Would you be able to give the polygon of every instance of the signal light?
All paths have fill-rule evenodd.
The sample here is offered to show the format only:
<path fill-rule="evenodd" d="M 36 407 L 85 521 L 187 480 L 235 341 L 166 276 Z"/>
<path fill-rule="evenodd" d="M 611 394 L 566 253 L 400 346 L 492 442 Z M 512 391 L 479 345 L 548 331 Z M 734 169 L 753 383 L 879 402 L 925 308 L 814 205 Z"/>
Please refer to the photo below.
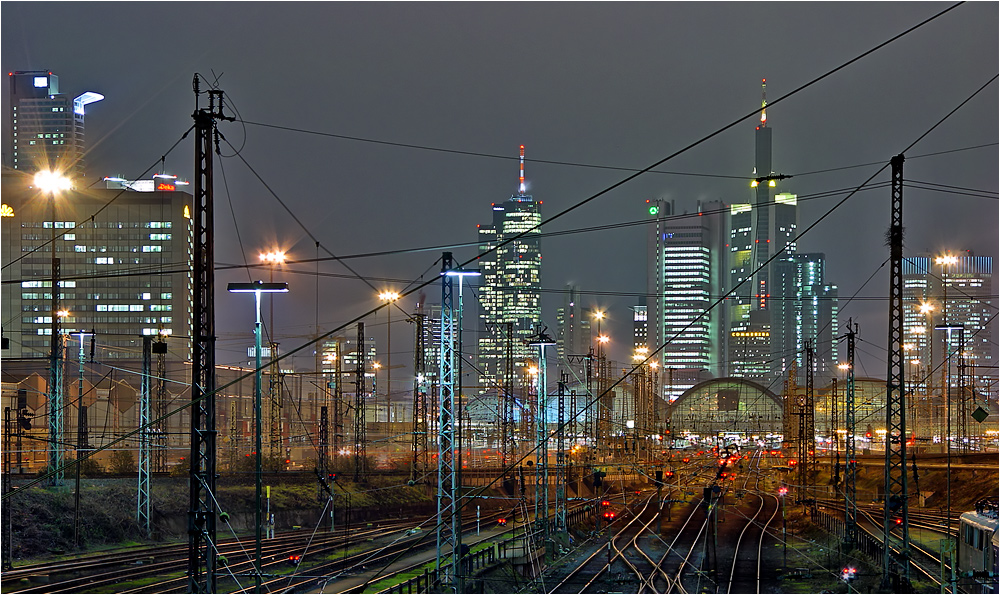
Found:
<path fill-rule="evenodd" d="M 298 565 L 301 559 L 301 555 L 291 555 L 287 557 L 289 561 L 290 562 L 294 565 Z"/>
<path fill-rule="evenodd" d="M 609 520 L 613 520 L 615 518 L 616 514 L 615 512 L 609 511 L 604 513 L 603 517 Z"/>
<path fill-rule="evenodd" d="M 610 506 L 610 501 L 606 500 L 602 500 L 601 502 L 601 506 L 606 508 Z"/>

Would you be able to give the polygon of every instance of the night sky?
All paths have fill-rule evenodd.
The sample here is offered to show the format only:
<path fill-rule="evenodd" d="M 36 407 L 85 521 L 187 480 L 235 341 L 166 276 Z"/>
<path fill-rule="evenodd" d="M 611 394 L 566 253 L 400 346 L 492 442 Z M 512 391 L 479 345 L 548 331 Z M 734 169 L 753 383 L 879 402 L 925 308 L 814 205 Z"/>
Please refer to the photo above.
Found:
<path fill-rule="evenodd" d="M 5 71 L 47 69 L 59 75 L 61 91 L 72 96 L 90 90 L 106 95 L 86 115 L 90 182 L 108 174 L 140 179 L 162 168 L 157 162 L 192 124 L 194 72 L 217 82 L 246 124 L 223 122 L 219 128 L 241 155 L 226 146 L 216 164 L 216 253 L 218 266 L 257 261 L 258 252 L 280 244 L 294 260 L 315 258 L 315 243 L 272 194 L 272 190 L 324 248 L 339 256 L 430 247 L 435 249 L 346 261 L 378 289 L 402 290 L 411 279 L 436 277 L 441 247 L 476 242 L 476 224 L 491 222 L 490 203 L 504 201 L 517 190 L 517 146 L 526 145 L 528 187 L 548 217 L 622 180 L 631 172 L 609 168 L 644 168 L 760 107 L 760 80 L 766 77 L 769 103 L 950 6 L 942 3 L 404 3 L 2 2 L 2 60 Z M 805 197 L 859 185 L 998 73 L 998 2 L 973 2 L 961 6 L 767 110 L 774 141 L 774 170 L 794 176 L 778 188 L 800 196 L 800 231 L 815 222 L 845 195 L 803 201 Z M 996 80 L 906 153 L 904 179 L 967 189 L 958 193 L 905 189 L 906 255 L 965 250 L 998 256 L 998 94 Z M 887 266 L 861 287 L 889 255 L 883 239 L 889 220 L 889 188 L 860 192 L 799 240 L 799 250 L 826 252 L 829 282 L 839 285 L 842 323 L 852 316 L 861 326 L 862 374 L 884 377 L 888 286 Z M 646 198 L 675 199 L 677 210 L 695 210 L 697 200 L 750 201 L 755 116 L 660 166 L 665 173 L 647 173 L 542 228 L 547 233 L 643 219 Z M 645 226 L 544 237 L 542 287 L 552 291 L 574 282 L 585 293 L 584 304 L 608 308 L 614 356 L 623 361 L 631 338 L 631 307 L 645 290 Z M 283 350 L 301 346 L 314 331 L 316 308 L 315 263 L 290 265 L 274 279 L 290 282 L 291 294 L 276 298 L 275 329 Z M 324 333 L 377 305 L 376 292 L 336 262 L 321 262 L 319 316 Z M 250 279 L 243 269 L 217 271 L 219 363 L 239 362 L 251 340 L 252 300 L 224 293 L 225 283 Z M 193 180 L 193 138 L 189 136 L 165 157 L 165 171 Z M 394 364 L 411 360 L 412 330 L 397 310 L 392 316 Z M 542 316 L 554 335 L 561 293 L 545 291 Z M 385 313 L 366 320 L 384 361 Z M 475 245 L 452 249 L 460 262 L 475 256 Z M 330 134 L 419 146 L 415 148 L 337 138 Z M 9 160 L 10 132 L 4 126 L 4 163 Z M 439 302 L 439 285 L 426 288 L 429 301 Z M 281 130 L 260 124 L 308 130 L 319 135 Z M 476 300 L 466 293 L 467 323 Z M 9 113 L 9 88 L 3 85 L 4 113 Z M 415 295 L 400 304 L 412 312 Z M 889 181 L 888 168 L 874 182 Z"/>

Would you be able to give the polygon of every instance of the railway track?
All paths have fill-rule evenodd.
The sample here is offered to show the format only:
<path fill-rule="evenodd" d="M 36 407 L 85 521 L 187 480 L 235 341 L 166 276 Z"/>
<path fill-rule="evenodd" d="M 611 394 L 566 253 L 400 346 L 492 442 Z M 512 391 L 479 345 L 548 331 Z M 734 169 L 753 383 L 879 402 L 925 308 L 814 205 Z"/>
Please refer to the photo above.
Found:
<path fill-rule="evenodd" d="M 139 550 L 87 556 L 79 560 L 25 566 L 3 574 L 4 593 L 69 593 L 111 587 L 132 581 L 186 571 L 188 548 L 186 544 L 144 548 Z M 412 527 L 412 523 L 393 522 L 381 525 L 377 528 L 354 530 L 349 538 L 343 530 L 333 533 L 322 533 L 318 539 L 324 543 L 334 543 L 336 548 L 358 543 L 380 534 Z M 262 546 L 263 558 L 273 560 L 279 556 L 286 557 L 288 552 L 302 547 L 313 531 L 297 530 L 266 540 Z M 252 567 L 254 556 L 253 537 L 228 539 L 219 543 L 219 554 L 235 561 L 245 557 Z M 39 582 L 39 578 L 45 582 L 27 587 L 22 586 L 24 582 Z M 181 577 L 185 587 L 187 578 Z M 236 561 L 237 569 L 243 563 Z"/>

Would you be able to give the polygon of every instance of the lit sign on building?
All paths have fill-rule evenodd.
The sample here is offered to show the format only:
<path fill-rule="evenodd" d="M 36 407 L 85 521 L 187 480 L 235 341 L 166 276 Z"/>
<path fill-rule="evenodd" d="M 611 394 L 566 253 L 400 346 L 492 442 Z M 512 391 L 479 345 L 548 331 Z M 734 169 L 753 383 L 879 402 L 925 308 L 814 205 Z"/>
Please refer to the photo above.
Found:
<path fill-rule="evenodd" d="M 0 207 L 0 217 L 13 217 L 14 213 L 13 208 L 6 204 L 2 204 Z"/>

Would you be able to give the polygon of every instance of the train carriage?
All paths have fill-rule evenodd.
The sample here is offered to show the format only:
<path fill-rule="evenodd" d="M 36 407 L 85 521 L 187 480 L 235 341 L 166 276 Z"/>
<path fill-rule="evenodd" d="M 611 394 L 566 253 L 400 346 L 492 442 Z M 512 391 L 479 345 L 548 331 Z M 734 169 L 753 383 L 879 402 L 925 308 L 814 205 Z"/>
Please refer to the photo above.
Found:
<path fill-rule="evenodd" d="M 998 593 L 997 562 L 998 527 L 998 503 L 994 500 L 984 500 L 977 503 L 976 510 L 963 513 L 960 518 L 958 567 L 966 591 L 974 593 Z"/>

